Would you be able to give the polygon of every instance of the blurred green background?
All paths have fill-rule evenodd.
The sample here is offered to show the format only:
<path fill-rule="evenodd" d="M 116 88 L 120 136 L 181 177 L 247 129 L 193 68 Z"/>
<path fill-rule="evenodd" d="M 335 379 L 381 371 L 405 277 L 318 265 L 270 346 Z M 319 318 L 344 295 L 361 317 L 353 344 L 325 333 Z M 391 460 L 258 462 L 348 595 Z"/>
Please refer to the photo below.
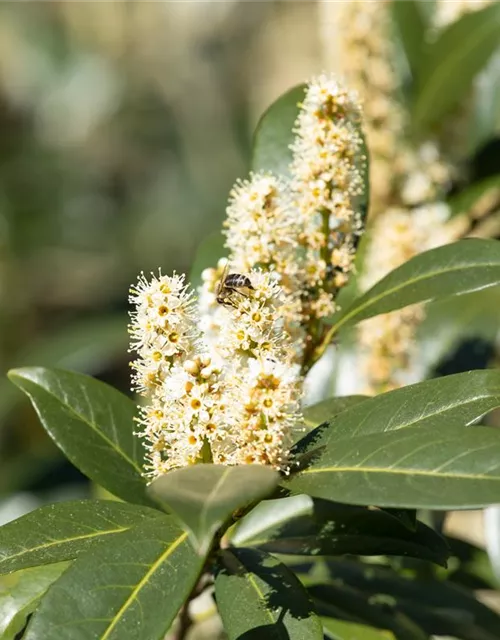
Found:
<path fill-rule="evenodd" d="M 33 499 L 54 499 L 87 491 L 84 481 L 48 440 L 27 400 L 4 377 L 8 368 L 26 365 L 55 365 L 90 373 L 128 391 L 127 316 L 128 287 L 140 270 L 189 271 L 197 245 L 206 235 L 220 228 L 229 189 L 238 177 L 247 174 L 252 132 L 261 111 L 281 92 L 324 67 L 323 50 L 318 39 L 318 5 L 312 2 L 227 2 L 4 2 L 0 4 L 0 263 L 0 497 L 24 491 L 5 503 L 0 519 L 10 518 L 34 506 Z"/>

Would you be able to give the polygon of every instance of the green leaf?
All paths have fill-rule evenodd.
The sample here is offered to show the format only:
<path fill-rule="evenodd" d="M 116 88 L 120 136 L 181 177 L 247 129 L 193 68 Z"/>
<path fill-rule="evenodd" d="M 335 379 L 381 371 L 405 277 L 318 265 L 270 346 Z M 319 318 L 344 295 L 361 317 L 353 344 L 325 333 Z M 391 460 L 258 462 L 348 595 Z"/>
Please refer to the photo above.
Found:
<path fill-rule="evenodd" d="M 332 336 L 342 327 L 347 327 L 368 318 L 402 308 L 412 304 L 455 295 L 460 295 L 500 284 L 500 241 L 469 238 L 421 253 L 391 272 L 360 297 L 348 308 L 333 317 L 333 325 L 330 329 Z"/>
<path fill-rule="evenodd" d="M 200 464 L 169 472 L 153 482 L 149 489 L 151 496 L 173 513 L 188 531 L 194 546 L 201 553 L 206 553 L 217 530 L 231 515 L 234 511 L 268 495 L 279 483 L 279 473 L 268 466 L 252 465 L 231 466 L 207 464 Z"/>
<path fill-rule="evenodd" d="M 339 438 L 347 438 L 417 427 L 431 426 L 435 430 L 455 424 L 459 426 L 469 425 L 490 411 L 500 406 L 500 370 L 479 370 L 428 380 L 375 396 L 353 406 L 317 428 L 308 434 L 294 446 L 293 453 L 297 456 L 322 446 L 335 447 Z"/>
<path fill-rule="evenodd" d="M 304 409 L 304 421 L 307 426 L 317 426 L 322 423 L 333 418 L 339 414 L 367 399 L 370 396 L 358 395 L 353 395 L 349 396 L 345 396 L 329 398 L 325 400 L 309 406 Z"/>
<path fill-rule="evenodd" d="M 331 618 L 323 617 L 322 621 L 324 629 L 328 638 L 332 640 L 395 640 L 395 636 L 392 632 L 385 630 L 380 630 L 360 624 L 355 624 L 341 620 Z"/>
<path fill-rule="evenodd" d="M 166 517 L 160 511 L 113 501 L 95 500 L 83 500 L 58 503 L 42 507 L 5 525 L 0 528 L 0 573 L 7 573 L 28 567 L 59 562 L 72 559 L 105 539 L 119 535 L 151 518 Z"/>
<path fill-rule="evenodd" d="M 284 565 L 272 556 L 253 549 L 232 549 L 221 551 L 220 562 L 215 582 L 215 595 L 218 608 L 229 640 L 243 639 L 248 640 L 284 639 L 291 640 L 323 640 L 322 626 L 303 587 L 293 573 Z"/>
<path fill-rule="evenodd" d="M 338 618 L 351 622 L 369 625 L 392 632 L 398 640 L 428 640 L 428 636 L 417 624 L 404 614 L 395 609 L 391 601 L 387 599 L 380 601 L 352 587 L 337 582 L 326 584 L 318 584 L 310 586 L 308 590 L 320 615 L 334 618 Z"/>
<path fill-rule="evenodd" d="M 393 555 L 408 556 L 432 561 L 445 567 L 450 552 L 444 539 L 431 529 L 421 523 L 416 523 L 415 531 L 411 531 L 402 523 L 383 511 L 343 505 L 299 495 L 289 498 L 261 502 L 237 524 L 235 531 L 231 538 L 231 545 L 258 547 L 269 552 L 290 555 Z"/>
<path fill-rule="evenodd" d="M 391 602 L 397 611 L 411 618 L 429 634 L 443 636 L 451 636 L 468 640 L 496 640 L 500 629 L 500 616 L 495 612 L 476 600 L 473 592 L 441 580 L 420 579 L 407 576 L 403 577 L 386 568 L 373 566 L 369 567 L 350 561 L 334 561 L 327 563 L 334 582 L 340 581 L 348 588 L 354 588 L 363 592 L 369 597 L 375 594 Z"/>
<path fill-rule="evenodd" d="M 17 572 L 9 576 L 0 579 L 0 637 L 4 640 L 15 640 L 18 633 L 24 629 L 29 615 L 34 611 L 40 600 L 52 583 L 56 581 L 67 567 L 69 563 L 59 563 L 44 567 L 37 567 Z"/>
<path fill-rule="evenodd" d="M 62 370 L 34 367 L 10 370 L 8 378 L 29 396 L 44 427 L 54 441 L 74 465 L 95 482 L 122 499 L 132 502 L 150 504 L 145 494 L 146 482 L 142 475 L 143 448 L 138 437 L 134 435 L 135 428 L 134 419 L 136 408 L 131 400 L 110 386 L 85 375 Z"/>
<path fill-rule="evenodd" d="M 202 285 L 202 272 L 208 268 L 215 268 L 219 259 L 226 256 L 228 252 L 224 245 L 225 239 L 221 232 L 216 232 L 207 236 L 201 243 L 197 249 L 188 280 L 191 286 L 195 289 Z"/>
<path fill-rule="evenodd" d="M 30 623 L 24 640 L 56 639 L 73 640 L 162 640 L 182 605 L 195 585 L 205 559 L 194 552 L 186 535 L 167 517 L 151 521 L 123 534 L 119 539 L 106 541 L 90 552 L 79 557 L 47 593 Z"/>
<path fill-rule="evenodd" d="M 428 27 L 429 19 L 426 3 L 419 0 L 406 0 L 404 3 L 399 0 L 393 0 L 391 3 L 391 11 L 405 54 L 412 76 L 415 77 L 418 69 L 421 65 L 423 53 L 425 48 L 425 35 Z"/>
<path fill-rule="evenodd" d="M 500 433 L 488 427 L 434 428 L 430 426 L 411 428 L 338 440 L 334 446 L 317 448 L 303 457 L 304 469 L 284 480 L 283 485 L 294 493 L 304 493 L 317 497 L 353 504 L 408 508 L 451 509 L 477 508 L 500 502 Z M 309 456 L 309 467 L 305 461 Z"/>
<path fill-rule="evenodd" d="M 478 74 L 498 47 L 500 40 L 500 4 L 494 4 L 480 11 L 470 12 L 443 30 L 436 40 L 428 45 L 426 54 L 418 71 L 417 91 L 413 108 L 413 121 L 417 129 L 424 132 L 444 116 L 458 103 L 469 94 L 474 77 Z"/>
<path fill-rule="evenodd" d="M 299 112 L 299 105 L 303 100 L 305 96 L 306 85 L 302 84 L 291 89 L 278 98 L 262 115 L 257 125 L 254 136 L 252 160 L 252 171 L 272 172 L 277 175 L 289 177 L 289 166 L 292 160 L 292 154 L 290 147 L 294 139 L 293 128 Z"/>

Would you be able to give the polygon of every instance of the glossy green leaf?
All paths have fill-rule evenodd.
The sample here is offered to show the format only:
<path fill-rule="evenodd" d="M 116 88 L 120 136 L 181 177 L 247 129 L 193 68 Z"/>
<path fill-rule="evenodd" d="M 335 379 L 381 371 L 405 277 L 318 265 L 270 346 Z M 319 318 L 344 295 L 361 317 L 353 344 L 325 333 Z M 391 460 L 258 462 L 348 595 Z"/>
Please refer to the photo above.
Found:
<path fill-rule="evenodd" d="M 412 76 L 415 77 L 418 70 L 421 64 L 425 45 L 426 31 L 428 27 L 429 18 L 426 6 L 426 2 L 419 0 L 406 0 L 402 2 L 398 0 L 391 1 L 391 14 L 397 29 Z"/>
<path fill-rule="evenodd" d="M 30 398 L 44 427 L 54 441 L 74 465 L 95 482 L 122 499 L 132 502 L 149 503 L 145 493 L 146 482 L 142 475 L 142 463 L 144 450 L 138 437 L 134 435 L 135 425 L 133 420 L 136 410 L 132 401 L 112 387 L 85 375 L 62 370 L 35 367 L 10 370 L 9 379 L 24 391 Z"/>
<path fill-rule="evenodd" d="M 105 539 L 119 535 L 152 518 L 165 517 L 160 511 L 119 502 L 100 500 L 85 500 L 58 503 L 42 507 L 5 525 L 0 528 L 0 573 L 7 573 L 28 567 L 59 562 L 72 559 Z"/>
<path fill-rule="evenodd" d="M 48 566 L 26 569 L 0 579 L 0 639 L 5 640 L 16 640 L 17 634 L 23 630 L 27 622 L 27 618 L 34 611 L 40 600 L 52 583 L 56 581 L 67 567 L 69 563 L 59 563 Z"/>
<path fill-rule="evenodd" d="M 444 566 L 449 555 L 449 550 L 444 539 L 431 529 L 421 523 L 417 523 L 415 531 L 411 531 L 403 524 L 388 514 L 382 511 L 333 503 L 325 500 L 313 499 L 305 494 L 277 500 L 263 501 L 239 522 L 231 539 L 232 545 L 258 547 L 271 553 L 307 555 L 398 555 L 430 560 Z"/>
<path fill-rule="evenodd" d="M 329 398 L 323 401 L 307 406 L 304 410 L 304 421 L 307 426 L 317 426 L 324 422 L 333 418 L 348 409 L 358 404 L 370 396 L 361 395 L 353 395 L 349 396 L 344 396 Z"/>
<path fill-rule="evenodd" d="M 396 640 L 394 635 L 391 631 L 377 629 L 364 625 L 356 624 L 332 618 L 322 617 L 322 621 L 326 637 L 332 640 Z"/>
<path fill-rule="evenodd" d="M 443 30 L 436 40 L 428 45 L 426 54 L 418 71 L 417 91 L 413 108 L 413 119 L 415 126 L 423 132 L 443 117 L 463 98 L 469 94 L 474 77 L 486 64 L 499 45 L 500 39 L 500 4 L 494 3 L 483 10 L 470 12 Z"/>
<path fill-rule="evenodd" d="M 328 447 L 320 447 L 303 456 L 304 469 L 284 480 L 283 485 L 294 493 L 305 493 L 313 496 L 352 504 L 410 508 L 449 509 L 477 508 L 500 502 L 500 433 L 493 428 L 481 427 L 450 428 L 426 426 L 342 439 Z"/>
<path fill-rule="evenodd" d="M 427 635 L 422 628 L 403 613 L 397 610 L 389 599 L 380 600 L 353 587 L 336 582 L 337 583 L 318 584 L 308 587 L 308 592 L 313 598 L 314 603 L 320 615 L 335 618 L 339 618 L 345 621 L 370 625 L 379 629 L 392 632 L 397 640 L 429 640 Z"/>
<path fill-rule="evenodd" d="M 278 175 L 289 176 L 289 165 L 292 160 L 292 153 L 289 147 L 294 139 L 293 129 L 295 121 L 299 113 L 299 105 L 305 97 L 305 85 L 301 84 L 291 89 L 278 98 L 262 115 L 256 127 L 253 144 L 252 171 L 270 171 Z"/>
<path fill-rule="evenodd" d="M 149 490 L 152 497 L 174 514 L 189 532 L 194 546 L 201 553 L 206 553 L 216 531 L 225 521 L 229 519 L 234 511 L 268 495 L 279 483 L 279 474 L 271 468 L 263 465 L 251 465 L 231 466 L 207 464 L 200 464 L 169 472 L 152 483 Z"/>
<path fill-rule="evenodd" d="M 455 424 L 459 426 L 469 425 L 490 411 L 500 406 L 500 370 L 479 370 L 437 378 L 414 384 L 367 399 L 362 403 L 358 403 L 312 431 L 296 444 L 293 451 L 297 456 L 320 446 L 334 447 L 339 438 L 348 438 L 409 428 L 431 426 L 435 430 Z"/>
<path fill-rule="evenodd" d="M 291 640 L 323 640 L 322 626 L 303 587 L 295 576 L 287 567 L 272 556 L 254 549 L 229 549 L 221 552 L 215 583 L 215 595 L 218 609 L 229 640 L 273 640 L 277 638 Z"/>
<path fill-rule="evenodd" d="M 500 284 L 500 241 L 469 238 L 421 253 L 391 272 L 364 294 L 355 300 L 352 305 L 333 317 L 332 336 L 342 327 L 349 326 L 376 315 L 396 310 L 415 303 L 462 294 L 494 286 Z"/>
<path fill-rule="evenodd" d="M 77 640 L 162 640 L 182 605 L 196 583 L 205 559 L 194 552 L 185 534 L 170 519 L 165 517 L 151 521 L 123 534 L 119 539 L 106 541 L 90 552 L 79 557 L 46 594 L 30 623 L 24 640 L 56 639 Z"/>
<path fill-rule="evenodd" d="M 350 561 L 329 561 L 328 566 L 332 579 L 336 582 L 340 581 L 348 588 L 354 588 L 364 593 L 369 597 L 373 594 L 392 603 L 395 610 L 407 616 L 424 629 L 429 634 L 441 636 L 451 636 L 465 640 L 495 640 L 500 632 L 500 616 L 495 612 L 477 600 L 474 593 L 445 581 L 414 578 L 410 576 L 402 577 L 389 569 L 381 567 L 369 567 Z"/>

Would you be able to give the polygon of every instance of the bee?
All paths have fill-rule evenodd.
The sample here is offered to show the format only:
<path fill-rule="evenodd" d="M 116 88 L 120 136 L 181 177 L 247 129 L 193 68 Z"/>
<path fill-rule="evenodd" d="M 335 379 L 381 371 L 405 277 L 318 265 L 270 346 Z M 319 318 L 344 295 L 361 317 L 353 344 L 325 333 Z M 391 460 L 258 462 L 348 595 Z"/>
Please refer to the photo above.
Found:
<path fill-rule="evenodd" d="M 223 273 L 216 289 L 216 300 L 219 304 L 238 307 L 232 297 L 236 293 L 244 296 L 248 296 L 250 291 L 255 290 L 249 278 L 245 274 L 232 273 L 228 273 L 229 263 L 226 263 Z"/>

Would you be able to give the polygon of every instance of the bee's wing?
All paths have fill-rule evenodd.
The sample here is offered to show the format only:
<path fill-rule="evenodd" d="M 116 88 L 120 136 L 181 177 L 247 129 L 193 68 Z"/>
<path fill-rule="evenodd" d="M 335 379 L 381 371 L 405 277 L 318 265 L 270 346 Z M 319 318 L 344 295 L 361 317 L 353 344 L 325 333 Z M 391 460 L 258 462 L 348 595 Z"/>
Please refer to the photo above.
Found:
<path fill-rule="evenodd" d="M 219 296 L 222 292 L 229 268 L 229 261 L 227 261 L 224 267 L 223 272 L 219 281 L 216 288 L 216 295 Z"/>

